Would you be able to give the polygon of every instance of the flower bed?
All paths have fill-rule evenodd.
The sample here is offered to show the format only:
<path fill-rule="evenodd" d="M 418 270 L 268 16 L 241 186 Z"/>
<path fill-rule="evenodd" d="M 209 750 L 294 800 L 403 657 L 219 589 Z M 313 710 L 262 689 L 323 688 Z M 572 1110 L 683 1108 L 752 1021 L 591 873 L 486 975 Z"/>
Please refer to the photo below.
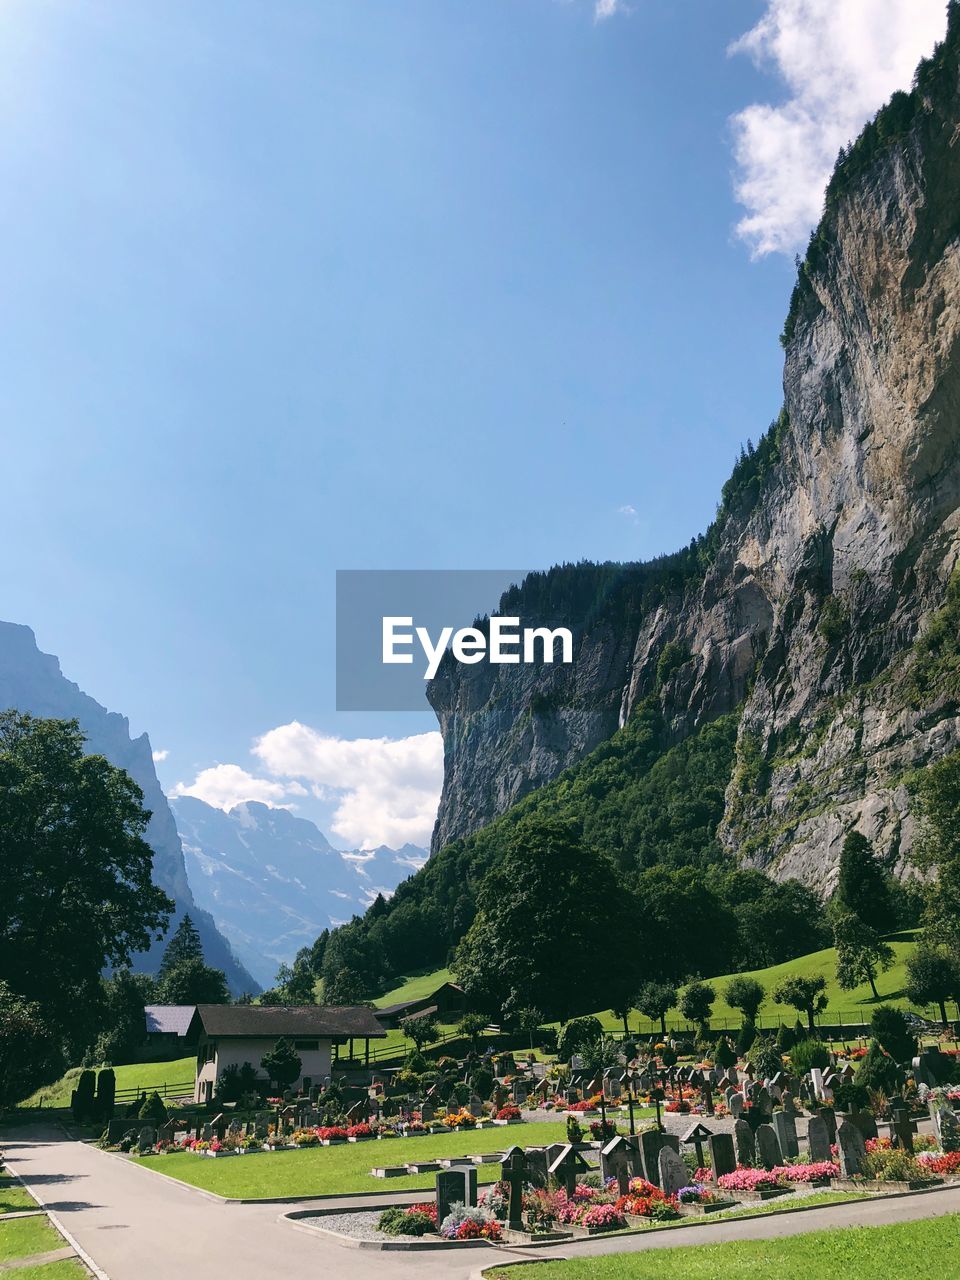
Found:
<path fill-rule="evenodd" d="M 755 1168 L 739 1167 L 733 1173 L 722 1175 L 717 1179 L 718 1185 L 725 1190 L 760 1196 L 763 1192 L 774 1192 L 785 1189 L 783 1180 L 773 1172 Z"/>
<path fill-rule="evenodd" d="M 827 1182 L 833 1178 L 839 1177 L 840 1169 L 837 1162 L 827 1161 L 802 1164 L 794 1164 L 775 1167 L 772 1171 L 773 1175 L 788 1182 L 810 1184 Z"/>

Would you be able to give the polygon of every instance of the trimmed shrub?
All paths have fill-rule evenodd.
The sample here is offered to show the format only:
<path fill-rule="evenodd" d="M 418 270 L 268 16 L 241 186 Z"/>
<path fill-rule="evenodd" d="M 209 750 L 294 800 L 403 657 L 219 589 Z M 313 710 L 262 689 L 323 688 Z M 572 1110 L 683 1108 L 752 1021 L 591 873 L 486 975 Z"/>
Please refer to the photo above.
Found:
<path fill-rule="evenodd" d="M 107 1067 L 100 1070 L 98 1074 L 96 1088 L 96 1109 L 99 1120 L 108 1121 L 112 1118 L 115 1104 L 116 1084 L 114 1069 Z"/>
<path fill-rule="evenodd" d="M 167 1110 L 158 1092 L 154 1091 L 144 1102 L 139 1112 L 139 1119 L 151 1122 L 156 1125 L 164 1124 L 168 1118 Z"/>
<path fill-rule="evenodd" d="M 871 1033 L 874 1040 L 900 1065 L 909 1063 L 916 1051 L 917 1039 L 910 1031 L 904 1014 L 899 1009 L 886 1005 L 881 1005 L 874 1010 L 871 1020 Z"/>
<path fill-rule="evenodd" d="M 813 1068 L 825 1069 L 829 1064 L 829 1052 L 821 1041 L 811 1039 L 805 1039 L 794 1044 L 790 1052 L 790 1060 L 793 1070 L 798 1074 L 804 1075 Z"/>
<path fill-rule="evenodd" d="M 71 1096 L 71 1108 L 74 1122 L 78 1124 L 93 1118 L 96 1110 L 95 1095 L 95 1089 L 96 1077 L 94 1071 L 85 1068 L 80 1074 L 76 1088 Z"/>

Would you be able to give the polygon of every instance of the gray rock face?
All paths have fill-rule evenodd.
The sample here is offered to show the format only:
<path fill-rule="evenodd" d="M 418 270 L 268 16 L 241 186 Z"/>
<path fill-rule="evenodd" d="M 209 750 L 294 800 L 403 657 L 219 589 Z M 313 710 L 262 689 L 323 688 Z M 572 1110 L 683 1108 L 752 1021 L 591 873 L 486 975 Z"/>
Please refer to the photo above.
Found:
<path fill-rule="evenodd" d="M 735 768 L 719 836 L 731 853 L 779 878 L 798 877 L 825 895 L 831 891 L 843 833 L 855 824 L 902 875 L 914 832 L 902 774 L 960 744 L 960 707 L 951 691 L 935 687 L 911 698 L 906 679 L 912 645 L 941 606 L 960 553 L 960 243 L 952 200 L 960 185 L 960 147 L 950 146 L 960 122 L 956 85 L 924 103 L 906 137 L 880 151 L 834 204 L 785 359 L 784 400 L 788 418 L 776 459 L 753 506 L 731 509 L 707 575 L 635 617 L 592 599 L 578 616 L 574 603 L 575 663 L 564 668 L 444 666 L 429 690 L 445 739 L 445 779 L 433 848 L 473 831 L 586 755 L 650 695 L 659 697 L 672 742 L 743 703 L 737 758 L 760 760 L 749 781 Z M 688 659 L 659 681 L 656 665 L 669 641 L 677 644 Z"/>
<path fill-rule="evenodd" d="M 239 962 L 209 915 L 197 906 L 188 883 L 181 844 L 171 810 L 157 778 L 147 734 L 132 740 L 127 718 L 107 710 L 62 675 L 57 657 L 39 651 L 33 632 L 27 627 L 0 621 L 0 708 L 15 708 L 38 717 L 76 718 L 84 732 L 89 752 L 100 754 L 128 772 L 143 790 L 145 807 L 153 813 L 145 835 L 154 852 L 153 879 L 176 901 L 176 919 L 189 912 L 201 934 L 206 962 L 225 971 L 232 992 L 259 991 L 259 986 Z M 138 958 L 136 967 L 150 971 L 156 967 L 163 943 Z"/>

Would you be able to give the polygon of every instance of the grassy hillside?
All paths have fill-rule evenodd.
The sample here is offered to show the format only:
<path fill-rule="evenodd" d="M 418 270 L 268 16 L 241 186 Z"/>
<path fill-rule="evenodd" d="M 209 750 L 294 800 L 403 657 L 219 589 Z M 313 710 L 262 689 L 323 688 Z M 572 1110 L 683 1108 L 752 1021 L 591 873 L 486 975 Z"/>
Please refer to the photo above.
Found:
<path fill-rule="evenodd" d="M 140 1087 L 147 1091 L 159 1088 L 165 1084 L 176 1085 L 194 1081 L 196 1076 L 196 1059 L 194 1055 L 171 1061 L 129 1064 L 115 1067 L 117 1094 Z M 69 1069 L 59 1081 L 39 1089 L 19 1105 L 26 1108 L 37 1107 L 69 1107 L 71 1092 L 76 1086 L 81 1067 Z"/>
<path fill-rule="evenodd" d="M 429 971 L 407 978 L 400 984 L 373 1001 L 376 1007 L 382 1008 L 410 1000 L 419 999 L 429 994 L 445 982 L 453 980 L 449 969 L 443 968 L 437 970 Z"/>
<path fill-rule="evenodd" d="M 770 993 L 787 974 L 822 975 L 827 979 L 828 1008 L 822 1017 L 825 1022 L 868 1021 L 876 1004 L 883 1003 L 905 1008 L 912 1007 L 903 992 L 906 984 L 905 962 L 916 946 L 904 933 L 896 936 L 905 940 L 891 942 L 896 958 L 894 966 L 876 979 L 881 1001 L 874 1001 L 867 984 L 848 992 L 840 989 L 836 981 L 836 953 L 834 948 L 824 949 L 785 963 L 744 973 L 759 981 Z M 716 1029 L 740 1027 L 741 1015 L 724 1002 L 723 993 L 730 980 L 737 975 L 730 973 L 706 979 L 718 993 L 713 1009 L 712 1025 Z M 776 1004 L 768 998 L 761 1008 L 759 1018 L 760 1026 L 773 1026 L 781 1021 L 794 1023 L 798 1013 L 790 1007 Z M 622 1031 L 622 1024 L 610 1010 L 597 1014 L 605 1028 Z M 639 1026 L 644 1035 L 655 1027 L 634 1011 L 629 1020 L 631 1030 Z M 679 1009 L 672 1009 L 667 1016 L 668 1026 L 680 1018 Z M 932 1008 L 924 1011 L 937 1018 L 937 1011 Z"/>
<path fill-rule="evenodd" d="M 868 1021 L 875 1004 L 868 986 L 864 985 L 848 992 L 839 988 L 836 981 L 836 953 L 834 948 L 827 948 L 769 968 L 750 971 L 745 975 L 754 978 L 771 992 L 787 974 L 822 975 L 827 979 L 828 1008 L 823 1017 L 823 1021 Z M 904 994 L 906 982 L 905 963 L 915 946 L 908 933 L 897 935 L 898 940 L 891 943 L 896 956 L 895 965 L 876 979 L 881 1002 L 905 1008 L 911 1007 Z M 716 990 L 718 997 L 713 1010 L 713 1025 L 715 1029 L 740 1027 L 740 1015 L 725 1004 L 723 993 L 730 980 L 737 975 L 729 973 L 707 979 Z M 444 969 L 417 977 L 377 1001 L 380 1006 L 411 997 L 406 993 L 418 987 L 420 995 L 450 977 L 448 970 Z M 780 1021 L 794 1023 L 798 1013 L 790 1007 L 777 1005 L 768 998 L 760 1010 L 760 1025 L 775 1025 Z M 658 1028 L 633 1010 L 629 1019 L 630 1028 L 647 1035 Z M 622 1032 L 622 1024 L 610 1010 L 595 1013 L 606 1029 Z M 667 1013 L 668 1026 L 681 1018 L 677 1008 Z M 936 1018 L 938 1012 L 932 1008 L 925 1011 Z"/>

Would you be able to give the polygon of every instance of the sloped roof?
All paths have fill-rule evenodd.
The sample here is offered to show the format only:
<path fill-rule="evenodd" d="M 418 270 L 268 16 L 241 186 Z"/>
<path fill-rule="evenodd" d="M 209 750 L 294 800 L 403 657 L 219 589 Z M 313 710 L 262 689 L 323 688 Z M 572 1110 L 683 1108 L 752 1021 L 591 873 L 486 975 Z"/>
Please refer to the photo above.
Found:
<path fill-rule="evenodd" d="M 387 1033 L 369 1008 L 362 1006 L 313 1006 L 197 1005 L 196 1014 L 207 1035 L 221 1037 L 323 1037 L 385 1038 Z"/>
<path fill-rule="evenodd" d="M 186 1035 L 196 1008 L 196 1005 L 147 1005 L 144 1009 L 146 1033 L 171 1033 L 181 1037 Z"/>

